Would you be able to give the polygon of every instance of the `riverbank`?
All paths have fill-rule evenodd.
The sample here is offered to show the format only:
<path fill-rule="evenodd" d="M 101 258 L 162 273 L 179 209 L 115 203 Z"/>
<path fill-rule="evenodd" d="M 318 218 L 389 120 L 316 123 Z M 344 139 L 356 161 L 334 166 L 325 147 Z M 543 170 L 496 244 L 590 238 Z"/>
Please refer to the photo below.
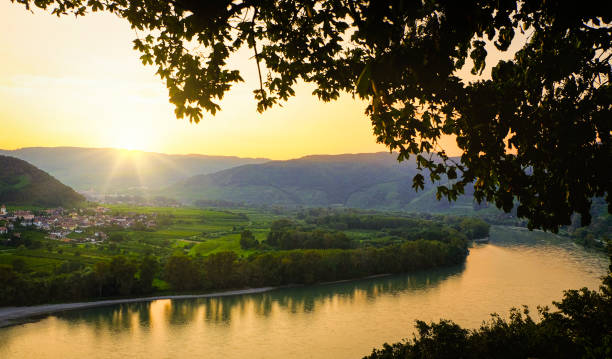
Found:
<path fill-rule="evenodd" d="M 143 302 L 148 302 L 157 300 L 174 299 L 189 299 L 219 297 L 262 293 L 276 289 L 278 287 L 261 287 L 259 288 L 253 288 L 220 292 L 201 294 L 173 295 L 164 295 L 148 297 L 118 299 L 83 302 L 53 304 L 49 304 L 23 307 L 8 307 L 0 308 L 0 328 L 23 323 L 26 319 L 66 311 L 93 308 L 119 304 Z"/>
<path fill-rule="evenodd" d="M 264 287 L 225 291 L 220 292 L 197 294 L 173 295 L 162 295 L 147 297 L 113 299 L 85 302 L 64 303 L 17 307 L 0 307 L 0 328 L 23 323 L 28 319 L 65 311 L 85 309 L 120 304 L 143 302 L 148 302 L 157 300 L 174 299 L 190 299 L 220 297 L 262 293 L 277 289 L 303 286 L 305 285 L 293 285 L 274 287 Z M 334 281 L 317 283 L 317 285 L 330 285 L 361 280 L 365 280 L 392 276 L 391 272 L 358 278 L 356 278 Z"/>

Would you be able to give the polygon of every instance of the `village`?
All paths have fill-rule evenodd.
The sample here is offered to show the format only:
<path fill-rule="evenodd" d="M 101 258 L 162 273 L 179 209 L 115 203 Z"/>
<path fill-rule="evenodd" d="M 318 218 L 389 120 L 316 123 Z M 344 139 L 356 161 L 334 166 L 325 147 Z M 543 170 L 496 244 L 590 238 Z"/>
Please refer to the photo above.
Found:
<path fill-rule="evenodd" d="M 142 214 L 132 213 L 112 214 L 110 209 L 102 206 L 67 210 L 62 207 L 46 209 L 38 211 L 20 210 L 8 211 L 5 205 L 0 205 L 0 238 L 19 240 L 23 231 L 34 229 L 46 233 L 46 238 L 67 243 L 84 243 L 99 244 L 108 239 L 107 229 L 120 229 L 153 230 L 157 225 L 157 214 Z"/>

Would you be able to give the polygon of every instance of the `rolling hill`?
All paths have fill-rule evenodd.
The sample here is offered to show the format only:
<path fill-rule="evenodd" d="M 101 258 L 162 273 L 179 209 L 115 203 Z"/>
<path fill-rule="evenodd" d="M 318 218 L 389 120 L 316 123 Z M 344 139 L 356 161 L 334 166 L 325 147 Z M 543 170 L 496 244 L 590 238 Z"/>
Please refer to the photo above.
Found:
<path fill-rule="evenodd" d="M 398 163 L 395 155 L 388 153 L 369 153 L 364 154 L 330 155 L 308 156 L 294 160 L 282 161 L 271 161 L 261 164 L 244 165 L 211 174 L 195 176 L 170 187 L 163 191 L 164 195 L 192 203 L 198 200 L 216 200 L 256 204 L 298 206 L 340 206 L 360 208 L 439 212 L 451 209 L 460 210 L 473 208 L 473 197 L 466 195 L 457 202 L 450 204 L 446 201 L 436 201 L 435 196 L 435 187 L 428 183 L 423 191 L 415 192 L 412 187 L 412 178 L 418 172 L 414 160 Z"/>
<path fill-rule="evenodd" d="M 174 155 L 137 151 L 130 151 L 115 149 L 64 147 L 32 147 L 15 150 L 0 150 L 0 154 L 19 158 L 26 161 L 51 174 L 64 183 L 78 190 L 92 190 L 103 193 L 118 192 L 141 189 L 156 189 L 165 187 L 177 181 L 185 179 L 195 175 L 212 173 L 222 170 L 246 164 L 261 163 L 269 160 L 261 158 L 245 158 L 226 156 L 185 155 Z"/>
<path fill-rule="evenodd" d="M 49 174 L 22 160 L 16 158 L 0 155 L 0 203 L 11 205 L 29 205 L 47 207 L 51 207 L 62 206 L 67 207 L 75 205 L 86 200 L 83 196 L 77 193 L 71 188 L 63 184 Z"/>

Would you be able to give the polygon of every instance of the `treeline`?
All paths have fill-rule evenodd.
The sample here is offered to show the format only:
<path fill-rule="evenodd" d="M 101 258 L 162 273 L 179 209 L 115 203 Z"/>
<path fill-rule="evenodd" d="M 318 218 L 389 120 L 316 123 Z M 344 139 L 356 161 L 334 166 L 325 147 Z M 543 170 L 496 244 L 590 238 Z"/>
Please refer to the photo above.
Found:
<path fill-rule="evenodd" d="M 561 302 L 553 304 L 559 309 L 553 312 L 546 308 L 540 310 L 541 321 L 536 322 L 531 318 L 527 309 L 511 311 L 508 320 L 496 316 L 476 330 L 465 329 L 450 321 L 443 320 L 438 323 L 417 322 L 417 336 L 411 340 L 389 345 L 385 343 L 382 349 L 376 349 L 364 359 L 459 358 L 469 359 L 486 358 L 612 358 L 612 275 L 607 275 L 599 292 L 586 289 L 566 291 Z"/>
<path fill-rule="evenodd" d="M 203 257 L 192 257 L 181 253 L 170 256 L 161 267 L 154 257 L 149 256 L 138 262 L 119 256 L 115 257 L 109 262 L 99 262 L 91 267 L 84 267 L 78 263 L 63 265 L 53 273 L 24 273 L 22 262 L 12 265 L 0 265 L 0 306 L 13 305 L 17 306 L 118 296 L 130 296 L 154 293 L 153 280 L 157 277 L 164 279 L 174 291 L 218 290 L 232 288 L 271 286 L 291 284 L 309 284 L 324 281 L 333 281 L 386 273 L 398 273 L 462 263 L 467 254 L 466 241 L 456 240 L 446 243 L 435 241 L 419 240 L 380 248 L 336 249 L 308 249 L 260 252 L 246 258 L 240 257 L 234 252 L 222 252 Z"/>
<path fill-rule="evenodd" d="M 86 267 L 80 263 L 65 262 L 52 273 L 29 273 L 24 271 L 23 266 L 18 260 L 11 265 L 0 265 L 0 306 L 14 305 L 19 306 L 53 302 L 72 301 L 106 297 L 148 294 L 154 291 L 153 280 L 159 272 L 160 267 L 158 261 L 153 256 L 148 256 L 137 262 L 118 255 L 109 262 L 98 262 L 92 267 Z"/>
<path fill-rule="evenodd" d="M 319 250 L 315 249 L 307 250 L 273 251 L 253 254 L 247 258 L 240 258 L 233 252 L 220 252 L 203 258 L 180 255 L 171 256 L 166 264 L 163 277 L 174 289 L 181 290 L 220 289 L 245 287 L 273 286 L 291 284 L 309 284 L 324 281 L 333 281 L 386 273 L 399 273 L 442 266 L 454 265 L 462 262 L 467 254 L 466 242 L 457 239 L 449 243 L 434 241 L 419 240 L 381 248 L 335 249 Z"/>
<path fill-rule="evenodd" d="M 337 231 L 331 231 L 320 228 L 307 228 L 299 226 L 292 221 L 287 219 L 282 219 L 273 222 L 264 244 L 271 247 L 283 250 L 300 249 L 347 249 L 352 247 L 352 241 L 344 233 Z"/>
<path fill-rule="evenodd" d="M 313 225 L 322 226 L 339 230 L 372 230 L 385 231 L 393 235 L 397 235 L 407 240 L 425 239 L 430 240 L 443 240 L 451 235 L 452 230 L 458 231 L 469 239 L 485 238 L 489 236 L 490 225 L 481 219 L 472 217 L 446 216 L 435 216 L 435 221 L 429 219 L 373 214 L 368 214 L 321 212 L 313 210 L 302 213 L 300 217 L 306 222 Z"/>
<path fill-rule="evenodd" d="M 478 239 L 488 237 L 490 232 L 490 224 L 479 218 L 469 217 L 447 216 L 444 220 L 446 224 L 450 226 L 456 230 L 467 236 L 468 239 Z"/>

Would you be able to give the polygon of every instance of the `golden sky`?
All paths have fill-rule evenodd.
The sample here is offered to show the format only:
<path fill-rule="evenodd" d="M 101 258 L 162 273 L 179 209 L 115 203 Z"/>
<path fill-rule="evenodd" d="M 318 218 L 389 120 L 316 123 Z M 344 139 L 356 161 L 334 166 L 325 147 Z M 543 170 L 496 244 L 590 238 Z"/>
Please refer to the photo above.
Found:
<path fill-rule="evenodd" d="M 244 60 L 239 63 L 245 83 L 235 86 L 221 104 L 223 110 L 214 117 L 208 115 L 198 124 L 176 119 L 163 82 L 154 75 L 156 68 L 143 66 L 131 44 L 135 34 L 127 22 L 109 14 L 93 14 L 77 19 L 70 16 L 59 18 L 43 12 L 29 13 L 21 6 L 3 0 L 0 5 L 0 149 L 7 149 L 34 146 L 118 147 L 168 153 L 193 153 L 286 159 L 311 154 L 329 154 L 384 151 L 386 147 L 375 143 L 369 119 L 364 114 L 365 106 L 347 95 L 333 103 L 322 103 L 311 95 L 312 87 L 300 86 L 293 97 L 283 106 L 258 114 L 251 90 L 258 86 L 255 62 Z"/>

